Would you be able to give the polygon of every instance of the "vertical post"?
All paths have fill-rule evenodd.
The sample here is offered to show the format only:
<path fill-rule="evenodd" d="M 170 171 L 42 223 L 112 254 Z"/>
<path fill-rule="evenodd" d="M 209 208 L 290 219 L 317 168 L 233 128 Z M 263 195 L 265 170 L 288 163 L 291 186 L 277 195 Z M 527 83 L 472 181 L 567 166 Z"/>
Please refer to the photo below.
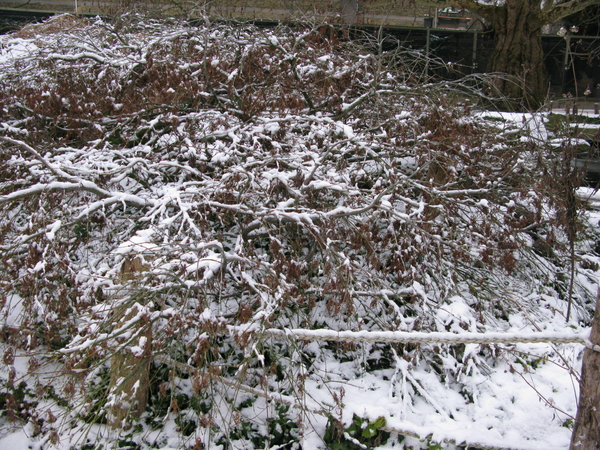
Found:
<path fill-rule="evenodd" d="M 567 36 L 565 36 L 565 42 L 566 44 L 564 58 L 562 78 L 562 94 L 566 94 L 566 78 L 569 67 L 570 42 L 570 38 L 567 34 Z"/>
<path fill-rule="evenodd" d="M 586 348 L 584 352 L 580 385 L 580 392 L 578 408 L 575 422 L 571 439 L 570 450 L 595 450 L 599 448 L 600 438 L 600 397 L 600 352 L 595 349 Z M 597 299 L 595 314 L 592 323 L 592 327 L 590 335 L 590 341 L 595 346 L 600 346 L 600 290 L 599 288 Z"/>
<path fill-rule="evenodd" d="M 599 103 L 595 103 L 594 106 L 594 114 L 599 114 L 600 110 L 600 105 Z"/>
<path fill-rule="evenodd" d="M 427 27 L 426 32 L 426 58 L 427 56 L 426 63 L 426 68 L 425 73 L 426 71 L 426 76 L 429 76 L 429 65 L 430 45 L 430 39 L 431 29 Z"/>
<path fill-rule="evenodd" d="M 477 55 L 477 49 L 478 35 L 478 31 L 474 29 L 473 38 L 472 59 L 472 73 L 475 73 L 477 70 L 477 59 L 476 61 Z"/>

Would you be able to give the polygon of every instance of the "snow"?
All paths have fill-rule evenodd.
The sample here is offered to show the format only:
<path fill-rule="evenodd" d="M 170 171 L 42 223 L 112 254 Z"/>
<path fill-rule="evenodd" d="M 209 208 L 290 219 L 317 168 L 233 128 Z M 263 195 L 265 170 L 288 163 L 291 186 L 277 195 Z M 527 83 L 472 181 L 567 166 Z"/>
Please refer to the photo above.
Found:
<path fill-rule="evenodd" d="M 21 321 L 21 315 L 24 313 L 23 308 L 23 299 L 16 295 L 10 295 L 5 301 L 3 305 L 0 313 L 0 317 L 2 317 L 3 322 L 3 326 L 10 327 L 15 327 L 19 325 Z"/>
<path fill-rule="evenodd" d="M 524 143 L 533 140 L 539 142 L 546 142 L 548 139 L 548 133 L 544 124 L 544 119 L 547 114 L 537 113 L 519 113 L 495 111 L 487 111 L 480 114 L 482 118 L 486 118 L 499 119 L 499 128 L 508 129 L 515 127 L 517 127 L 521 130 L 526 132 L 526 135 L 520 138 Z"/>
<path fill-rule="evenodd" d="M 5 436 L 0 436 L 0 448 L 15 450 L 26 450 L 38 448 L 41 448 L 39 444 L 35 443 L 35 439 L 33 436 L 33 431 L 32 427 L 23 427 L 23 428 L 16 430 Z"/>
<path fill-rule="evenodd" d="M 351 126 L 341 123 L 337 122 L 339 123 L 336 123 L 336 127 L 344 134 L 347 139 L 353 139 L 355 136 L 354 132 Z"/>
<path fill-rule="evenodd" d="M 154 230 L 150 229 L 137 231 L 135 236 L 119 245 L 114 251 L 115 254 L 123 255 L 131 253 L 150 253 L 159 247 L 151 241 Z"/>
<path fill-rule="evenodd" d="M 421 332 L 413 331 L 409 332 L 397 331 L 339 331 L 324 329 L 305 330 L 301 329 L 266 329 L 265 333 L 272 336 L 285 336 L 310 340 L 358 342 L 415 342 L 448 344 L 455 343 L 517 343 L 521 342 L 528 343 L 540 342 L 577 343 L 589 345 L 589 330 L 585 329 L 574 332 L 539 331 L 535 332 L 491 332 L 479 333 L 465 330 L 456 323 L 457 315 L 442 310 L 449 308 L 442 306 L 440 310 L 444 312 L 437 313 L 437 318 L 444 317 L 448 320 L 442 324 L 446 327 L 452 323 L 451 329 L 456 332 Z M 458 308 L 454 309 L 464 311 L 469 307 L 458 301 Z M 230 327 L 231 331 L 237 328 Z M 475 322 L 471 320 L 473 327 Z M 451 307 L 457 305 L 455 302 Z M 460 318 L 464 319 L 464 315 Z"/>
<path fill-rule="evenodd" d="M 46 234 L 47 239 L 51 241 L 52 240 L 53 240 L 55 236 L 57 231 L 58 231 L 62 224 L 62 220 L 58 220 L 54 222 L 50 228 L 50 229 Z"/>
<path fill-rule="evenodd" d="M 221 268 L 223 264 L 222 256 L 213 252 L 209 251 L 207 256 L 202 258 L 190 265 L 186 267 L 186 272 L 189 274 L 197 272 L 203 269 L 203 281 L 209 280 L 215 276 Z"/>
<path fill-rule="evenodd" d="M 38 48 L 36 44 L 30 40 L 15 38 L 17 39 L 11 39 L 5 47 L 4 45 L 0 54 L 0 64 L 6 63 L 15 60 L 26 57 L 35 52 Z M 0 79 L 2 79 L 2 75 L 0 75 Z"/>

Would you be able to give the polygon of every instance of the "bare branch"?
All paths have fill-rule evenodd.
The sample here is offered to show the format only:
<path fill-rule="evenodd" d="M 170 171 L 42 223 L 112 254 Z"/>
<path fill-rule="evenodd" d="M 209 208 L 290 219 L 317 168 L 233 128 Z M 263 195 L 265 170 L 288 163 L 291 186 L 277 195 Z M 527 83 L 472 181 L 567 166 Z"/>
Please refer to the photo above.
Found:
<path fill-rule="evenodd" d="M 554 4 L 554 6 L 549 9 L 544 11 L 541 18 L 544 23 L 553 23 L 563 18 L 576 13 L 590 6 L 596 5 L 600 4 L 600 0 L 572 0 L 562 3 Z"/>

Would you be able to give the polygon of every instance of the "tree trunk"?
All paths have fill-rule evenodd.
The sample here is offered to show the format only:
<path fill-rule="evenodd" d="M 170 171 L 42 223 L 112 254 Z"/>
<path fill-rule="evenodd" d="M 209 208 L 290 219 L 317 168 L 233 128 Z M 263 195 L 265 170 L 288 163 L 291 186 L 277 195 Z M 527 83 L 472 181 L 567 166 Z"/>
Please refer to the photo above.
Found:
<path fill-rule="evenodd" d="M 587 348 L 584 353 L 580 389 L 580 393 L 578 409 L 571 440 L 570 450 L 596 450 L 600 449 L 600 352 Z M 591 342 L 596 345 L 600 345 L 600 290 L 599 288 L 595 316 L 592 323 L 592 329 L 590 337 Z"/>
<path fill-rule="evenodd" d="M 543 104 L 546 94 L 546 72 L 543 53 L 541 35 L 542 22 L 540 18 L 540 0 L 507 0 L 505 4 L 495 8 L 492 16 L 488 18 L 492 23 L 494 29 L 496 43 L 488 64 L 488 72 L 498 72 L 508 74 L 512 79 L 497 79 L 496 84 L 501 94 L 507 97 L 513 109 L 523 110 L 536 109 Z"/>

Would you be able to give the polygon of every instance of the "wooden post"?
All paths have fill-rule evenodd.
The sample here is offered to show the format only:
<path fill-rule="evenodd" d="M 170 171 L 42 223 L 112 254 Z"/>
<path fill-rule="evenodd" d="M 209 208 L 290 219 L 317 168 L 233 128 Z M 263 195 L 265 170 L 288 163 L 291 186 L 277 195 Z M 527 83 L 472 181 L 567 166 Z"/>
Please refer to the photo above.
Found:
<path fill-rule="evenodd" d="M 137 322 L 130 331 L 138 336 L 137 340 L 132 344 L 137 347 L 135 352 L 128 347 L 114 354 L 111 359 L 110 379 L 107 418 L 109 426 L 114 429 L 129 429 L 132 421 L 140 417 L 146 409 L 149 383 L 149 377 L 152 349 L 152 328 L 148 324 L 145 331 L 139 332 L 146 324 Z M 120 279 L 121 283 L 135 280 L 140 273 L 148 269 L 139 256 L 125 261 L 122 266 Z M 135 306 L 135 302 L 126 304 L 121 311 L 115 311 L 114 322 L 119 326 L 134 318 L 140 312 Z"/>
<path fill-rule="evenodd" d="M 570 450 L 596 450 L 600 449 L 600 352 L 586 347 L 583 358 L 578 409 L 571 440 Z M 595 315 L 592 324 L 592 328 L 590 336 L 591 342 L 596 346 L 600 345 L 600 290 L 599 288 L 597 299 Z"/>
<path fill-rule="evenodd" d="M 594 112 L 596 115 L 599 114 L 600 110 L 599 105 L 600 107 L 600 104 L 599 103 L 595 103 L 594 106 Z"/>

